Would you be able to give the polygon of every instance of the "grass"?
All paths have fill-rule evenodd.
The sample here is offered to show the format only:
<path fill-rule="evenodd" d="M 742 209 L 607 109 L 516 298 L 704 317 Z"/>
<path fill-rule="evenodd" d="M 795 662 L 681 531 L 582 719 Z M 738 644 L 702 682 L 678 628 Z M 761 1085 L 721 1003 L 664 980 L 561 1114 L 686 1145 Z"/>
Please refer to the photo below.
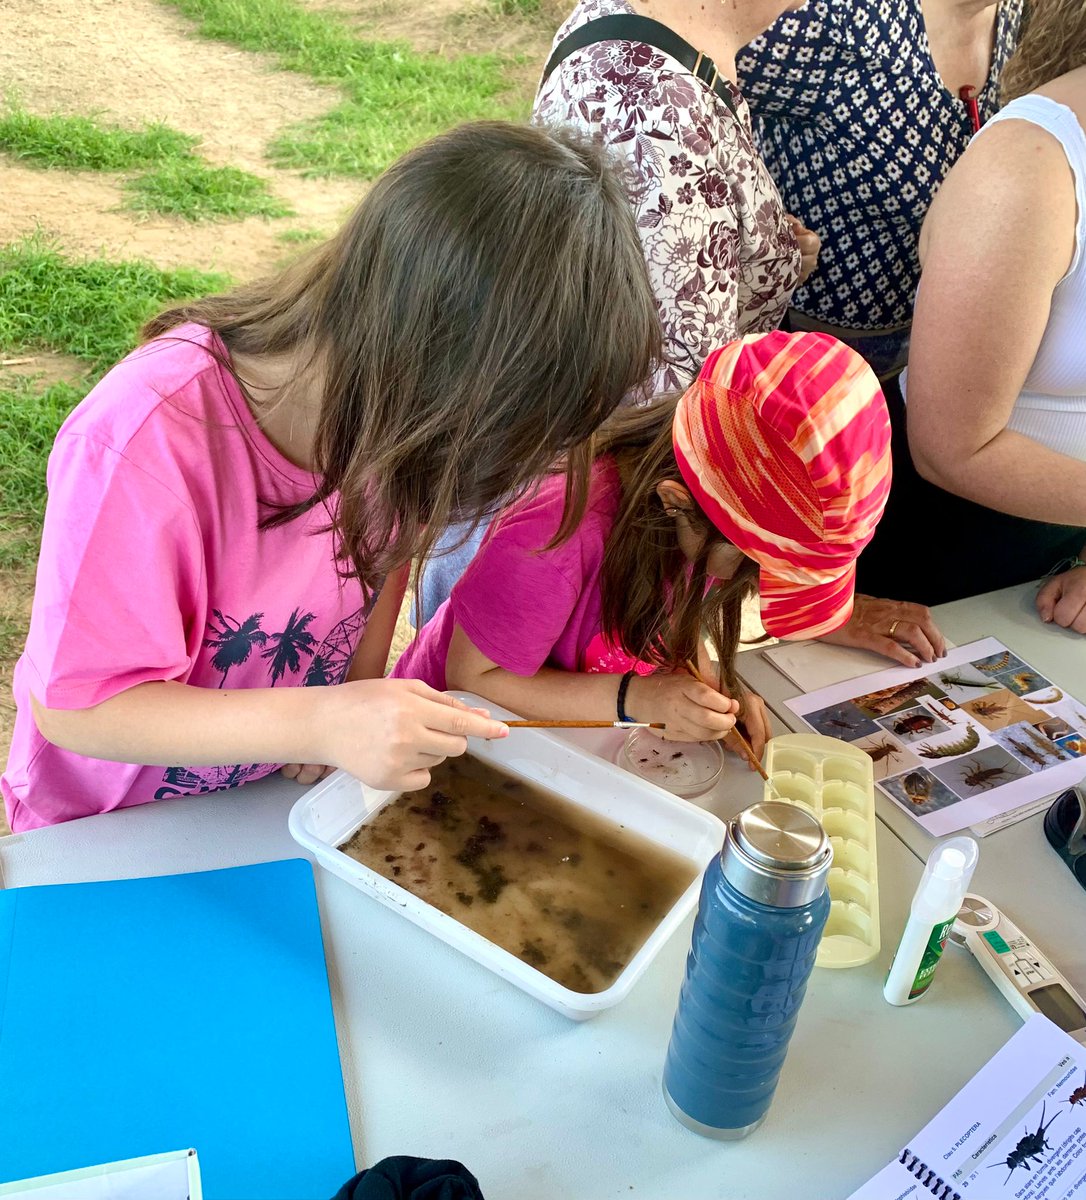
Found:
<path fill-rule="evenodd" d="M 55 383 L 41 391 L 36 380 L 21 377 L 0 375 L 0 576 L 27 579 L 37 559 L 46 497 L 45 468 L 57 428 L 86 392 L 88 384 Z M 21 604 L 12 600 L 10 610 L 6 602 L 0 602 L 0 665 L 16 658 L 27 632 Z"/>
<path fill-rule="evenodd" d="M 46 498 L 45 476 L 48 457 L 60 425 L 101 374 L 136 344 L 140 325 L 154 311 L 168 303 L 226 288 L 227 278 L 192 270 L 164 271 L 144 262 L 72 261 L 38 236 L 0 248 L 0 357 L 13 357 L 24 351 L 50 350 L 76 356 L 86 365 L 86 376 L 77 382 L 55 382 L 43 387 L 38 379 L 0 371 L 0 572 L 25 578 L 37 559 Z M 13 659 L 26 632 L 22 610 L 8 612 L 0 605 L 0 663 Z"/>
<path fill-rule="evenodd" d="M 11 101 L 0 117 L 0 150 L 39 167 L 115 172 L 155 165 L 189 155 L 198 139 L 157 123 L 135 130 L 100 123 L 88 116 L 40 116 L 27 112 Z"/>
<path fill-rule="evenodd" d="M 89 259 L 74 262 L 37 235 L 0 249 L 0 349 L 6 352 L 46 349 L 77 356 L 85 362 L 92 375 L 98 375 L 134 347 L 139 327 L 152 312 L 169 302 L 225 289 L 229 281 L 223 276 L 190 269 L 164 270 L 138 260 L 119 262 Z"/>
<path fill-rule="evenodd" d="M 538 15 L 542 10 L 541 0 L 490 0 L 490 7 L 498 14 L 504 16 L 512 16 L 533 17 Z"/>
<path fill-rule="evenodd" d="M 26 548 L 25 541 L 33 543 L 44 513 L 45 499 L 45 465 L 57 431 L 68 414 L 83 397 L 89 387 L 60 382 L 51 384 L 43 391 L 38 390 L 35 379 L 14 377 L 0 382 L 0 546 L 8 559 L 17 561 Z M 5 564 L 0 558 L 0 567 L 14 565 L 12 560 Z"/>
<path fill-rule="evenodd" d="M 239 218 L 254 215 L 274 217 L 290 215 L 291 210 L 271 194 L 265 181 L 231 166 L 213 167 L 193 152 L 198 139 L 157 123 L 133 131 L 85 116 L 40 116 L 26 112 L 10 99 L 0 118 L 0 150 L 41 168 L 81 169 L 108 172 L 140 172 L 125 181 L 126 207 L 135 212 L 174 216 L 193 221 Z"/>
<path fill-rule="evenodd" d="M 308 9 L 293 0 L 162 0 L 195 21 L 200 35 L 253 51 L 275 54 L 281 68 L 306 75 L 319 82 L 338 85 L 344 93 L 344 103 L 330 112 L 287 130 L 268 147 L 271 160 L 278 166 L 301 169 L 309 174 L 354 176 L 369 179 L 380 173 L 391 161 L 421 141 L 460 122 L 473 119 L 523 119 L 529 109 L 523 97 L 511 97 L 505 70 L 509 62 L 496 54 L 463 55 L 453 59 L 417 52 L 404 42 L 364 42 L 337 13 Z"/>
<path fill-rule="evenodd" d="M 287 229 L 276 234 L 276 240 L 287 245 L 305 245 L 324 240 L 325 235 L 319 231 L 310 229 Z"/>
<path fill-rule="evenodd" d="M 271 194 L 265 181 L 231 166 L 212 167 L 198 159 L 192 158 L 172 161 L 126 182 L 125 188 L 129 195 L 128 208 L 138 212 L 177 216 L 192 221 L 237 218 L 253 215 L 276 217 L 291 215 L 293 211 Z"/>
<path fill-rule="evenodd" d="M 102 373 L 137 344 L 139 327 L 150 314 L 168 303 L 224 289 L 229 282 L 225 277 L 187 269 L 168 272 L 141 261 L 70 260 L 38 236 L 0 248 L 0 349 L 5 356 L 44 349 L 76 356 L 86 365 L 86 376 L 77 383 L 56 382 L 43 388 L 35 378 L 0 374 L 0 571 L 31 567 L 36 557 L 45 502 L 45 472 L 49 453 L 60 424 Z"/>
<path fill-rule="evenodd" d="M 0 663 L 9 663 L 19 655 L 26 638 L 26 622 L 21 607 L 11 606 L 0 603 Z M 0 837 L 9 833 L 2 803 L 0 806 Z M 10 690 L 2 697 L 6 707 L 13 711 L 13 707 L 10 703 Z"/>

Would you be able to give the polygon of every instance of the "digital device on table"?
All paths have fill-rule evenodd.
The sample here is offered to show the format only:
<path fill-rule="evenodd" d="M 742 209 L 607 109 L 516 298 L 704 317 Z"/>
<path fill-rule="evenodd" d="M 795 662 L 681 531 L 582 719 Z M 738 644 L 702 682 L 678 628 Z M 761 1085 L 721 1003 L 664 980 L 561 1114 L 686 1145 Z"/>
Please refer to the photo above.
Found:
<path fill-rule="evenodd" d="M 1040 1012 L 1086 1047 L 1086 1003 L 1044 954 L 993 903 L 978 895 L 967 892 L 950 935 L 951 940 L 967 949 L 1015 1010 L 1024 1018 Z"/>

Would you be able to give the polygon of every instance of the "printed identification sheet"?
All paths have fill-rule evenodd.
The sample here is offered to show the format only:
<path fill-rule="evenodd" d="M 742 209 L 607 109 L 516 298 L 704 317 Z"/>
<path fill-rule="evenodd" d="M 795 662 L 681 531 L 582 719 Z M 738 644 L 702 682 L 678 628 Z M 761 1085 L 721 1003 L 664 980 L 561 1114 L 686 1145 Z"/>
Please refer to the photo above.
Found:
<path fill-rule="evenodd" d="M 1041 802 L 1086 777 L 1086 706 L 1042 676 L 995 638 L 987 638 L 950 650 L 934 667 L 894 668 L 838 683 L 785 702 L 813 731 L 852 743 L 872 758 L 876 786 L 935 837 L 992 822 L 1004 815 Z"/>
<path fill-rule="evenodd" d="M 852 1195 L 849 1200 L 981 1200 L 1065 1200 L 1086 1197 L 1086 1049 L 1039 1013 L 1031 1018 L 889 1165 Z"/>
<path fill-rule="evenodd" d="M 0 1185 L 0 1197 L 11 1200 L 136 1200 L 203 1200 L 197 1153 L 192 1148 L 101 1165 Z"/>

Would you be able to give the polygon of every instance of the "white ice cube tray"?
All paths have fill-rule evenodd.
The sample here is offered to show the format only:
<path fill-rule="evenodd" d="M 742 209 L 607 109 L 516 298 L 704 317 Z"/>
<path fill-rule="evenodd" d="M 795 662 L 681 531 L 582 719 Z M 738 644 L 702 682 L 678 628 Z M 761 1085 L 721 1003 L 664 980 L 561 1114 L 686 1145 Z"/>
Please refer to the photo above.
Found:
<path fill-rule="evenodd" d="M 372 790 L 344 772 L 337 772 L 302 796 L 291 809 L 288 829 L 297 842 L 312 852 L 321 866 L 573 1020 L 584 1020 L 623 1000 L 670 936 L 697 904 L 702 872 L 723 844 L 724 826 L 715 815 L 673 796 L 587 751 L 538 729 L 516 729 L 505 739 L 489 742 L 471 741 L 470 753 L 516 776 L 542 786 L 576 804 L 690 861 L 696 876 L 613 983 L 604 991 L 588 994 L 568 989 L 511 953 L 337 849 L 399 793 Z M 514 719 L 514 714 L 468 693 L 454 693 L 472 705 L 485 706 L 497 719 Z"/>
<path fill-rule="evenodd" d="M 834 855 L 828 881 L 831 909 L 815 963 L 824 967 L 850 967 L 865 964 L 877 956 L 881 945 L 878 893 L 876 826 L 872 761 L 863 751 L 834 738 L 813 734 L 788 734 L 772 738 L 767 745 L 765 767 L 779 798 L 799 804 L 820 821 L 832 843 Z M 767 784 L 764 797 L 774 798 Z"/>

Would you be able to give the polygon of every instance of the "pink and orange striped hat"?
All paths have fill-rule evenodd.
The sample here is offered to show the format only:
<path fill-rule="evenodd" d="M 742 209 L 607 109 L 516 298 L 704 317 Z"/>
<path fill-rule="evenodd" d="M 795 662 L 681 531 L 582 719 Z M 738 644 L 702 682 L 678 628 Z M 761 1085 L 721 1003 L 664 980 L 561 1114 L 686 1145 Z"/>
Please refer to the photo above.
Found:
<path fill-rule="evenodd" d="M 874 374 L 860 355 L 827 334 L 775 332 L 742 338 L 710 354 L 696 382 L 679 400 L 673 428 L 675 454 L 685 483 L 710 520 L 729 541 L 760 564 L 761 614 L 767 632 L 780 637 L 817 637 L 841 627 L 852 613 L 856 558 L 870 540 L 887 501 L 891 479 L 890 424 L 886 404 Z"/>

